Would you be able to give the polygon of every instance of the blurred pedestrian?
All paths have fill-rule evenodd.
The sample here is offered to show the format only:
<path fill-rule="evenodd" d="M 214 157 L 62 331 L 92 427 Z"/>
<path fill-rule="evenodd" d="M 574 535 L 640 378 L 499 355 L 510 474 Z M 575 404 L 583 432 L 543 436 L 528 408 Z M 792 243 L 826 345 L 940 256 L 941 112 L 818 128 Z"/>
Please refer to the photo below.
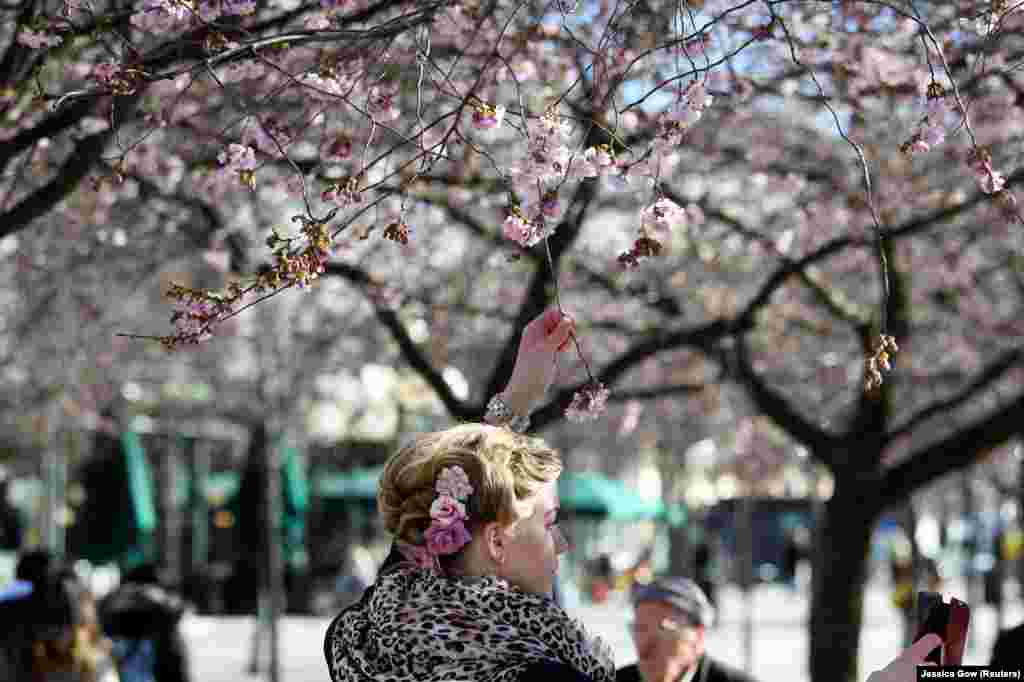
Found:
<path fill-rule="evenodd" d="M 635 620 L 632 625 L 632 633 L 638 656 L 638 663 L 619 669 L 616 682 L 678 682 L 752 682 L 753 678 L 708 656 L 705 647 L 705 632 L 714 622 L 715 610 L 704 591 L 691 579 L 679 577 L 658 577 L 647 585 L 638 587 L 632 596 Z"/>
<path fill-rule="evenodd" d="M 15 580 L 0 588 L 0 622 L 3 626 L 0 630 L 0 680 L 18 680 L 28 676 L 30 669 L 27 658 L 31 642 L 24 605 L 33 590 L 33 584 L 27 581 Z"/>
<path fill-rule="evenodd" d="M 10 502 L 9 498 L 10 480 L 8 471 L 0 464 L 0 550 L 16 550 L 20 549 L 23 537 L 23 526 L 18 511 Z"/>
<path fill-rule="evenodd" d="M 117 680 L 116 665 L 112 653 L 112 641 L 104 634 L 99 617 L 97 602 L 92 590 L 79 582 L 77 596 L 78 600 L 77 607 L 79 615 L 79 622 L 76 632 L 76 638 L 80 641 L 78 645 L 94 659 L 94 664 L 99 674 L 98 680 Z M 68 579 L 77 580 L 76 576 L 71 575 L 65 570 Z"/>
<path fill-rule="evenodd" d="M 1000 631 L 993 647 L 990 666 L 994 668 L 1011 669 L 1018 669 L 1024 666 L 1024 623 L 1012 628 Z"/>
<path fill-rule="evenodd" d="M 22 553 L 19 557 L 16 567 L 16 579 L 35 584 L 38 581 L 46 580 L 57 568 L 57 562 L 48 550 L 37 548 Z"/>
<path fill-rule="evenodd" d="M 83 607 L 88 601 L 84 586 L 70 570 L 63 569 L 51 562 L 49 571 L 44 574 L 35 573 L 30 593 L 4 605 L 2 619 L 8 631 L 0 650 L 0 673 L 0 679 L 33 682 L 118 682 L 116 670 L 101 640 L 95 637 Z"/>
<path fill-rule="evenodd" d="M 798 566 L 801 559 L 801 548 L 797 540 L 796 534 L 795 530 L 788 530 L 785 534 L 784 538 L 781 576 L 784 583 L 790 590 L 795 590 Z"/>
<path fill-rule="evenodd" d="M 100 602 L 99 611 L 104 631 L 112 638 L 114 655 L 123 682 L 188 682 L 190 678 L 187 644 L 181 631 L 181 621 L 186 609 L 185 601 L 171 588 L 162 584 L 157 567 L 150 563 L 145 563 L 125 573 L 119 586 Z"/>
<path fill-rule="evenodd" d="M 36 584 L 45 581 L 49 571 L 50 557 L 47 552 L 32 552 L 21 554 L 16 566 L 15 580 L 0 589 L 0 623 L 4 624 L 0 632 L 0 681 L 29 679 L 32 670 L 31 651 L 34 635 L 30 621 L 31 607 L 37 599 Z M 29 600 L 35 594 L 36 600 Z"/>
<path fill-rule="evenodd" d="M 711 604 L 715 605 L 715 587 L 713 579 L 713 570 L 714 562 L 711 538 L 705 537 L 700 540 L 694 550 L 694 571 L 697 584 L 705 594 Z"/>

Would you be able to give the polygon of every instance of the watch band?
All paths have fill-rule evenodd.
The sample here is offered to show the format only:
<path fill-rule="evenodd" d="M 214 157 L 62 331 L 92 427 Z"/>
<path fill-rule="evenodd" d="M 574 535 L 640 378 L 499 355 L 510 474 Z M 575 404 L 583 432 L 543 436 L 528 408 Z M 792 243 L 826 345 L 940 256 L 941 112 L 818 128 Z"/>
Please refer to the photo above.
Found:
<path fill-rule="evenodd" d="M 505 426 L 518 433 L 523 433 L 529 428 L 530 422 L 529 416 L 519 415 L 515 413 L 499 393 L 491 398 L 487 405 L 486 413 L 484 418 L 487 423 L 498 426 Z"/>

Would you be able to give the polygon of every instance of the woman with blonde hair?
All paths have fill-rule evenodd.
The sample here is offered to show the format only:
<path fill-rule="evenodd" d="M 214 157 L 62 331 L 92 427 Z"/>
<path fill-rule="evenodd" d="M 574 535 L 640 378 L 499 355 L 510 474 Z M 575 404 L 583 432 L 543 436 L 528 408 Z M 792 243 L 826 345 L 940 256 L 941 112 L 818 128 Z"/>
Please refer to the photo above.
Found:
<path fill-rule="evenodd" d="M 541 440 L 520 434 L 528 424 L 528 411 L 543 395 L 553 377 L 558 351 L 567 346 L 572 330 L 572 322 L 553 308 L 531 322 L 524 331 L 512 379 L 505 391 L 489 401 L 485 424 L 465 424 L 422 436 L 393 455 L 386 465 L 379 484 L 378 507 L 394 545 L 374 584 L 368 588 L 359 602 L 344 609 L 327 628 L 324 651 L 332 682 L 525 682 L 529 680 L 588 682 L 613 682 L 616 672 L 610 648 L 562 610 L 551 598 L 560 555 L 568 546 L 558 527 L 557 479 L 563 469 L 558 453 Z M 907 651 L 882 671 L 874 673 L 868 682 L 913 682 L 915 665 L 927 652 Z"/>

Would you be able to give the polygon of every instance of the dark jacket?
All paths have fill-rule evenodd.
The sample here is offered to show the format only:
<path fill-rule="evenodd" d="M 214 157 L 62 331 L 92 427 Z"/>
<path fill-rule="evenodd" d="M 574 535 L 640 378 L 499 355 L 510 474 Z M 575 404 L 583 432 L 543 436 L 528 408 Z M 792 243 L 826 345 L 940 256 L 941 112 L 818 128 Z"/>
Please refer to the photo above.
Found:
<path fill-rule="evenodd" d="M 1024 623 L 1013 628 L 1001 631 L 997 637 L 992 653 L 990 665 L 994 667 L 1013 668 L 1024 666 Z"/>
<path fill-rule="evenodd" d="M 153 673 L 155 682 L 189 682 L 189 671 L 187 646 L 179 626 L 186 607 L 184 601 L 172 592 L 158 585 L 133 583 L 129 582 L 121 585 L 100 602 L 99 613 L 105 633 L 115 641 L 122 640 L 132 643 L 152 642 L 155 658 Z M 128 646 L 127 650 L 134 651 L 134 646 Z"/>
<path fill-rule="evenodd" d="M 17 680 L 27 678 L 31 672 L 28 656 L 32 642 L 27 620 L 25 605 L 29 599 L 24 597 L 0 603 L 0 622 L 3 626 L 0 630 L 0 680 Z"/>
<path fill-rule="evenodd" d="M 698 663 L 698 668 L 692 682 L 755 682 L 751 676 L 741 670 L 731 667 L 704 655 Z M 617 671 L 616 682 L 643 682 L 637 664 L 622 667 Z"/>

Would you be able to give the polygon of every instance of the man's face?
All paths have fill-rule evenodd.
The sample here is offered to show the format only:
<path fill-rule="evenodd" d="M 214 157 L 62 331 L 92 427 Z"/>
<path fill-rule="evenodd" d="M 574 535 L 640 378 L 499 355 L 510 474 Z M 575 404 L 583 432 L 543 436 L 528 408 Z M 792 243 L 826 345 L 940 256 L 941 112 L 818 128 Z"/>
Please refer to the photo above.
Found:
<path fill-rule="evenodd" d="M 674 682 L 698 662 L 704 651 L 704 627 L 688 625 L 675 609 L 665 602 L 642 602 L 636 606 L 633 627 L 633 636 L 638 656 L 638 667 L 645 682 Z"/>

